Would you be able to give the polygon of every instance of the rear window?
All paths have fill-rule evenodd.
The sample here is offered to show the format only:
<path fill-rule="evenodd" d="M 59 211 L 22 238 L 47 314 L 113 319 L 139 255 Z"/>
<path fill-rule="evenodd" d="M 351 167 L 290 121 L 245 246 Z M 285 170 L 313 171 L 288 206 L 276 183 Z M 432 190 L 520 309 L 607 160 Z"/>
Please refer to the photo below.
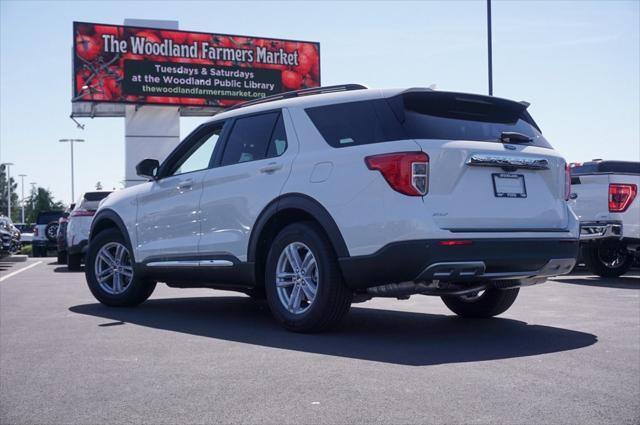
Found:
<path fill-rule="evenodd" d="M 40 225 L 47 224 L 53 221 L 57 221 L 64 213 L 63 211 L 52 211 L 50 212 L 42 212 L 38 214 L 37 220 L 37 224 Z"/>
<path fill-rule="evenodd" d="M 596 162 L 591 162 L 580 164 L 571 164 L 571 174 L 576 176 L 589 174 L 604 173 L 635 174 L 640 176 L 640 162 L 624 161 L 600 161 Z"/>
<path fill-rule="evenodd" d="M 78 204 L 78 208 L 90 211 L 96 211 L 101 201 L 107 197 L 111 192 L 99 191 L 101 192 L 88 192 L 84 194 L 82 199 L 80 203 Z"/>
<path fill-rule="evenodd" d="M 100 201 L 108 196 L 111 192 L 105 191 L 100 191 L 98 192 L 88 192 L 84 194 L 83 199 L 87 201 Z"/>
<path fill-rule="evenodd" d="M 531 145 L 551 148 L 523 104 L 498 98 L 443 92 L 407 92 L 389 99 L 383 99 L 337 104 L 311 108 L 306 110 L 313 123 L 328 143 L 334 147 L 340 147 L 405 139 L 429 139 L 491 141 L 499 142 L 502 132 L 515 132 L 523 134 L 532 139 Z"/>

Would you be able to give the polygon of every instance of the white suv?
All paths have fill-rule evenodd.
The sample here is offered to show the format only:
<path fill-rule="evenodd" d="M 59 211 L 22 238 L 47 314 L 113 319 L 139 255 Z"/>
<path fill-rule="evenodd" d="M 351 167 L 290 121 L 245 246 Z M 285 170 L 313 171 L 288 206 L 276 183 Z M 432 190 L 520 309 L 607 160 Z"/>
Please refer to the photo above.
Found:
<path fill-rule="evenodd" d="M 375 296 L 405 298 L 413 294 L 440 295 L 450 309 L 461 316 L 486 317 L 503 313 L 513 304 L 520 287 L 545 281 L 548 276 L 568 273 L 574 265 L 578 250 L 579 224 L 566 202 L 570 189 L 567 163 L 550 146 L 527 111 L 528 104 L 493 97 L 419 89 L 399 90 L 366 89 L 358 84 L 297 91 L 246 103 L 219 114 L 189 135 L 161 165 L 155 160 L 143 160 L 136 170 L 150 181 L 112 194 L 101 205 L 92 224 L 86 271 L 88 286 L 99 301 L 114 306 L 138 304 L 148 298 L 159 280 L 173 287 L 208 287 L 242 291 L 256 297 L 265 294 L 274 317 L 292 331 L 317 331 L 338 323 L 352 304 Z"/>
<path fill-rule="evenodd" d="M 68 269 L 73 271 L 79 270 L 84 259 L 88 245 L 88 240 L 91 224 L 100 202 L 108 196 L 113 191 L 99 190 L 84 193 L 72 209 L 69 215 L 66 227 L 67 263 Z"/>

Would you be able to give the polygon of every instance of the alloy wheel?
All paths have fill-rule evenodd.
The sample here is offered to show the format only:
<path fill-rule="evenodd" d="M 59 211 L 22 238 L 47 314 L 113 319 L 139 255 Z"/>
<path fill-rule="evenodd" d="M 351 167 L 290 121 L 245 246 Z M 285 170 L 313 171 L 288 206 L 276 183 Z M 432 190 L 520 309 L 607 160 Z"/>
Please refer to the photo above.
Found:
<path fill-rule="evenodd" d="M 126 291 L 129 287 L 133 279 L 133 268 L 129 251 L 123 244 L 116 242 L 109 242 L 100 248 L 96 256 L 95 265 L 95 276 L 101 289 L 112 295 L 119 295 Z"/>
<path fill-rule="evenodd" d="M 312 305 L 317 295 L 319 280 L 319 272 L 317 262 L 313 253 L 308 246 L 300 242 L 293 242 L 286 246 L 281 253 L 277 262 L 276 277 L 276 288 L 279 300 L 288 312 L 296 315 L 305 313 Z"/>

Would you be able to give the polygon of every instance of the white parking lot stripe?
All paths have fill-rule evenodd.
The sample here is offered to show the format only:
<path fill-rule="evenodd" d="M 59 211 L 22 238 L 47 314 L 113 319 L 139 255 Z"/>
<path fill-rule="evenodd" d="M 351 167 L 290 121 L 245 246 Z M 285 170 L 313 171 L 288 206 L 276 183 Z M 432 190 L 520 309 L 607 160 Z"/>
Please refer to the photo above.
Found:
<path fill-rule="evenodd" d="M 0 277 L 0 282 L 1 282 L 8 279 L 9 278 L 29 269 L 34 267 L 42 263 L 42 261 L 38 261 L 34 263 L 6 275 L 7 276 Z"/>

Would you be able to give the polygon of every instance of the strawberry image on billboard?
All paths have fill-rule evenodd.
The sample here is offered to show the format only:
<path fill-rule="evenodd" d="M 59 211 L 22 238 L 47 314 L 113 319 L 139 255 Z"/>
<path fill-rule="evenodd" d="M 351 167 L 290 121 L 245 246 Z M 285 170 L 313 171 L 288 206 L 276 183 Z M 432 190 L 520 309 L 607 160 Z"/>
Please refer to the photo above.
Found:
<path fill-rule="evenodd" d="M 227 107 L 238 103 L 288 91 L 320 86 L 320 43 L 276 39 L 135 27 L 129 26 L 74 22 L 73 70 L 74 78 L 73 102 L 97 102 Z"/>

